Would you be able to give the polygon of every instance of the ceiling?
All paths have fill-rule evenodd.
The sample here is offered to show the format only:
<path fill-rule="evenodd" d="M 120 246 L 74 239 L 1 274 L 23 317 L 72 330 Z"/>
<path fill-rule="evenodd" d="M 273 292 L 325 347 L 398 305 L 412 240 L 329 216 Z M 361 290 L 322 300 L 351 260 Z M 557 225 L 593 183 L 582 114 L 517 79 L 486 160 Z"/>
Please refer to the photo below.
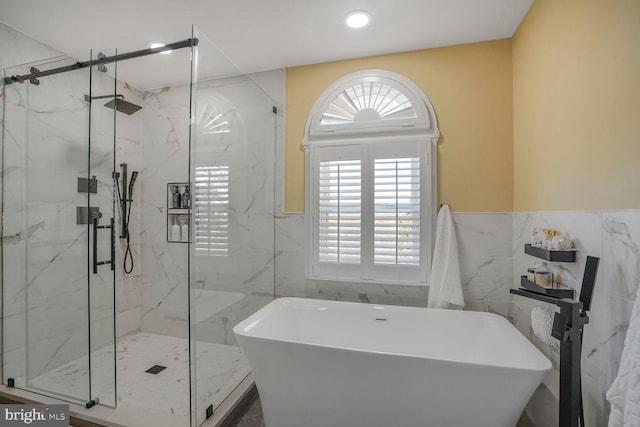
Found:
<path fill-rule="evenodd" d="M 152 40 L 168 43 L 190 38 L 192 23 L 199 29 L 201 41 L 204 33 L 221 51 L 211 55 L 217 63 L 226 62 L 220 69 L 228 72 L 230 63 L 247 73 L 301 65 L 511 37 L 534 0 L 171 0 L 0 0 L 0 21 L 67 54 L 73 55 L 92 49 L 110 52 L 116 47 L 119 53 L 145 49 Z M 180 77 L 170 75 L 173 68 L 185 66 L 172 55 L 158 55 L 151 61 L 137 61 L 148 68 L 131 75 L 130 82 L 140 88 L 161 86 L 161 81 L 175 83 Z M 351 10 L 368 10 L 373 18 L 370 26 L 357 30 L 345 28 L 343 17 Z"/>

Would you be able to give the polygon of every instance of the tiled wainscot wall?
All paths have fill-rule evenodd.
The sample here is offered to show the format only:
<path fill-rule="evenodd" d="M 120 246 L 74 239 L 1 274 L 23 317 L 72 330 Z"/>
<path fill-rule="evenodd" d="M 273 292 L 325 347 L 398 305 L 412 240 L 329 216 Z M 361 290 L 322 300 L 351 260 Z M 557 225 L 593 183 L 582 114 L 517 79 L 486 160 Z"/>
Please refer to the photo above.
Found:
<path fill-rule="evenodd" d="M 533 228 L 537 227 L 557 229 L 569 233 L 578 250 L 576 263 L 549 263 L 563 283 L 579 291 L 587 254 L 601 258 L 590 315 L 590 322 L 585 328 L 582 364 L 586 423 L 590 425 L 605 425 L 609 410 L 605 395 L 617 372 L 625 335 L 640 277 L 640 210 L 599 212 L 465 213 L 454 213 L 465 299 L 467 310 L 489 311 L 504 315 L 552 361 L 553 368 L 526 410 L 536 425 L 545 427 L 557 425 L 559 348 L 542 343 L 533 336 L 531 326 L 531 309 L 545 304 L 509 294 L 509 288 L 519 288 L 520 276 L 539 259 L 524 254 L 524 244 L 530 242 Z M 427 306 L 427 287 L 365 284 L 306 280 L 304 269 L 304 214 L 279 214 L 276 220 L 276 296 L 293 296 L 398 305 Z"/>
<path fill-rule="evenodd" d="M 575 289 L 579 296 L 586 256 L 600 257 L 599 269 L 594 289 L 589 324 L 585 325 L 582 359 L 582 374 L 585 420 L 587 425 L 602 426 L 607 424 L 609 408 L 605 395 L 617 373 L 625 337 L 640 279 L 640 210 L 623 211 L 540 212 L 526 213 L 515 213 L 513 222 L 514 260 L 513 286 L 518 288 L 520 277 L 538 259 L 524 254 L 524 244 L 530 242 L 532 229 L 536 227 L 556 229 L 570 234 L 578 250 L 575 263 L 548 263 L 563 283 Z M 548 410 L 557 406 L 559 371 L 559 348 L 542 343 L 533 336 L 531 328 L 531 311 L 533 307 L 545 305 L 514 295 L 513 302 L 513 319 L 518 329 L 552 360 L 553 370 L 545 379 L 546 389 L 536 394 L 530 405 L 531 418 L 539 426 L 557 426 L 557 412 Z"/>

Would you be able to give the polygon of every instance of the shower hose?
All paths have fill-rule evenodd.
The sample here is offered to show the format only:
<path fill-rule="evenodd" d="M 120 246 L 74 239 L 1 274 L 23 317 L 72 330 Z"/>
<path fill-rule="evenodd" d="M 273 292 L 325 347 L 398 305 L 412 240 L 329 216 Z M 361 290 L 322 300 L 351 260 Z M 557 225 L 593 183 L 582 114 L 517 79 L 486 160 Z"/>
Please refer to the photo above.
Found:
<path fill-rule="evenodd" d="M 126 240 L 126 248 L 125 252 L 123 265 L 123 269 L 126 274 L 130 274 L 133 270 L 134 264 L 132 253 L 130 246 L 129 219 L 130 221 L 131 208 L 132 200 L 133 202 L 132 194 L 130 194 L 130 200 L 124 202 L 124 212 L 122 212 L 122 198 L 120 188 L 119 181 L 120 180 L 116 179 L 117 190 L 120 203 L 118 203 L 119 209 L 121 216 L 124 220 L 124 233 Z"/>

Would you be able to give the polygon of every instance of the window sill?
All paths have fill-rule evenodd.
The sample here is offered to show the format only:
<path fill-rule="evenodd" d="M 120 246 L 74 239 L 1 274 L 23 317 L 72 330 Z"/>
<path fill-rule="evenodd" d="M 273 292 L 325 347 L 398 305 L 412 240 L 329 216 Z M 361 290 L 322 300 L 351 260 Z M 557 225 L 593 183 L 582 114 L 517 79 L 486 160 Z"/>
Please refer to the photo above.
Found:
<path fill-rule="evenodd" d="M 428 282 L 406 281 L 401 281 L 385 280 L 354 278 L 315 276 L 306 276 L 305 278 L 309 280 L 327 282 L 347 282 L 356 284 L 379 285 L 405 286 L 424 287 L 428 287 Z"/>

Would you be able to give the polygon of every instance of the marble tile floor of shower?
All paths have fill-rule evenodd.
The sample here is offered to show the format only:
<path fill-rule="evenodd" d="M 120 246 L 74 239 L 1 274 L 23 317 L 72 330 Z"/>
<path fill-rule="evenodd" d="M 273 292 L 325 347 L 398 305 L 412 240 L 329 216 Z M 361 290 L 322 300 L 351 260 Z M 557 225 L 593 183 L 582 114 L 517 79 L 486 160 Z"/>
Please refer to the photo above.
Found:
<path fill-rule="evenodd" d="M 189 403 L 189 375 L 188 340 L 179 338 L 138 332 L 119 339 L 117 345 L 117 380 L 118 386 L 117 407 L 106 420 L 128 426 L 163 426 L 172 427 L 188 425 Z M 239 347 L 201 342 L 196 342 L 196 366 L 198 406 L 198 411 L 204 413 L 206 407 L 213 403 L 215 407 L 223 398 L 229 386 L 233 387 L 249 373 L 248 364 Z M 72 395 L 86 382 L 86 369 L 79 368 L 86 365 L 86 361 L 77 360 L 61 366 L 35 378 L 29 383 L 32 387 L 42 390 L 54 390 L 61 394 Z M 111 348 L 104 348 L 92 354 L 93 372 L 113 372 L 113 354 Z M 100 377 L 92 379 L 96 388 L 95 396 L 113 396 L 113 381 L 100 385 Z M 167 367 L 163 371 L 155 375 L 145 371 L 155 364 Z"/>

